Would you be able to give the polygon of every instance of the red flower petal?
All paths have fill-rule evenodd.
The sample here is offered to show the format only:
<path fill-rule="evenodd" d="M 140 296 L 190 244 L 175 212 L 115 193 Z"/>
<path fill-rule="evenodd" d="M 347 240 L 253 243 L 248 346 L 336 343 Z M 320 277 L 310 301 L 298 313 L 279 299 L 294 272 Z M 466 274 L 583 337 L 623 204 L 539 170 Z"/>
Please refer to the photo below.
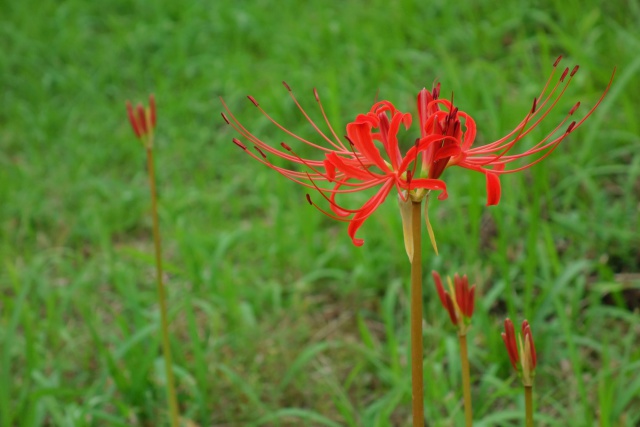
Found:
<path fill-rule="evenodd" d="M 383 172 L 387 173 L 391 172 L 385 163 L 373 141 L 370 124 L 358 123 L 352 123 L 347 125 L 347 134 L 349 138 L 353 143 L 358 152 L 362 153 L 366 158 L 368 160 L 380 168 Z"/>
<path fill-rule="evenodd" d="M 353 244 L 360 247 L 364 243 L 364 239 L 358 239 L 354 236 L 358 230 L 366 220 L 375 210 L 378 207 L 382 204 L 388 195 L 394 184 L 393 180 L 388 180 L 373 197 L 366 202 L 354 216 L 348 227 L 348 235 L 352 238 Z"/>

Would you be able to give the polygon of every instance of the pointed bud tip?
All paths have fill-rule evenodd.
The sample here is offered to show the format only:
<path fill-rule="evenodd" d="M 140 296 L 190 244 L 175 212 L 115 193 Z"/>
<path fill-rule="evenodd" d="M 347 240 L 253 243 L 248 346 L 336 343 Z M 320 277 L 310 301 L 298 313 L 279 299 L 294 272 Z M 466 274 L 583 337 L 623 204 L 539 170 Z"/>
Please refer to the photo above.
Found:
<path fill-rule="evenodd" d="M 154 129 L 155 128 L 157 119 L 156 116 L 156 107 L 155 96 L 152 92 L 149 97 L 149 101 L 150 117 L 151 125 Z"/>

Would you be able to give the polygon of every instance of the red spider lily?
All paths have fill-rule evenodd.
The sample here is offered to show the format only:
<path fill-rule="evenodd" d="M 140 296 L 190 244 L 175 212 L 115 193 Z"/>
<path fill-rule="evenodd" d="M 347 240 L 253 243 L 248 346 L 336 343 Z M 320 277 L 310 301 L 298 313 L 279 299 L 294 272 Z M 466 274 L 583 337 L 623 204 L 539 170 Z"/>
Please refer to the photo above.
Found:
<path fill-rule="evenodd" d="M 468 277 L 465 275 L 461 277 L 455 273 L 453 285 L 448 279 L 449 288 L 449 292 L 445 291 L 442 282 L 441 278 L 438 272 L 432 270 L 432 274 L 438 295 L 442 305 L 447 311 L 453 325 L 458 327 L 459 333 L 463 335 L 467 332 L 470 321 L 474 311 L 475 299 L 475 284 L 469 289 Z"/>
<path fill-rule="evenodd" d="M 487 185 L 487 205 L 499 204 L 501 192 L 499 175 L 521 171 L 534 165 L 550 155 L 567 136 L 581 126 L 603 100 L 613 80 L 614 69 L 610 82 L 598 101 L 579 121 L 572 121 L 564 131 L 560 130 L 580 106 L 580 101 L 573 106 L 565 117 L 544 139 L 520 154 L 509 154 L 515 145 L 532 131 L 555 107 L 563 95 L 579 67 L 575 66 L 571 72 L 566 67 L 557 82 L 551 86 L 554 74 L 562 57 L 558 57 L 553 66 L 553 71 L 539 96 L 534 99 L 532 109 L 515 128 L 505 136 L 493 142 L 477 147 L 473 147 L 476 135 L 476 123 L 470 116 L 454 107 L 452 100 L 438 99 L 439 85 L 431 92 L 424 89 L 418 94 L 417 100 L 422 138 L 435 134 L 443 135 L 443 141 L 431 145 L 423 153 L 423 169 L 428 171 L 428 178 L 438 179 L 446 168 L 456 165 L 485 174 Z M 525 157 L 533 156 L 542 154 L 524 166 L 509 170 L 504 170 L 507 164 Z"/>
<path fill-rule="evenodd" d="M 537 365 L 537 358 L 536 351 L 531 331 L 530 326 L 527 320 L 523 321 L 521 334 L 517 341 L 514 326 L 511 320 L 507 318 L 504 322 L 505 330 L 501 335 L 506 347 L 510 361 L 515 370 L 521 374 L 525 386 L 532 386 L 533 382 L 534 372 Z"/>
<path fill-rule="evenodd" d="M 440 199 L 447 198 L 446 185 L 439 178 L 447 167 L 456 165 L 486 174 L 488 205 L 498 204 L 500 197 L 499 174 L 518 172 L 536 164 L 554 151 L 558 144 L 587 119 L 601 102 L 611 85 L 611 81 L 594 107 L 579 121 L 572 121 L 562 133 L 557 134 L 579 106 L 578 102 L 548 136 L 521 154 L 509 154 L 513 147 L 539 124 L 558 103 L 578 69 L 577 65 L 570 73 L 568 67 L 551 88 L 552 74 L 530 111 L 515 129 L 499 140 L 479 147 L 473 147 L 476 134 L 476 124 L 470 116 L 454 107 L 452 100 L 439 99 L 439 85 L 430 92 L 425 89 L 419 92 L 417 99 L 420 128 L 420 136 L 412 147 L 403 155 L 399 147 L 397 134 L 402 124 L 408 130 L 412 120 L 411 115 L 400 111 L 389 101 L 376 102 L 368 113 L 359 115 L 346 128 L 346 143 L 341 140 L 329 122 L 315 88 L 314 94 L 329 134 L 322 131 L 300 105 L 287 84 L 283 82 L 293 100 L 303 115 L 327 146 L 310 141 L 288 130 L 265 112 L 253 97 L 248 97 L 264 116 L 290 137 L 320 152 L 320 158 L 304 159 L 283 141 L 280 145 L 282 149 L 275 148 L 260 139 L 240 123 L 222 100 L 226 113 L 222 113 L 224 120 L 255 147 L 255 153 L 243 142 L 234 137 L 233 142 L 255 159 L 301 185 L 318 190 L 330 205 L 333 214 L 322 210 L 306 195 L 309 202 L 330 217 L 349 222 L 348 233 L 355 245 L 361 246 L 364 240 L 354 237 L 357 231 L 371 214 L 383 203 L 392 190 L 396 189 L 401 200 L 421 201 L 431 190 L 441 190 Z M 341 206 L 335 198 L 339 195 L 356 192 L 378 187 L 377 192 L 359 208 L 351 209 Z M 527 165 L 506 171 L 505 165 L 518 159 L 541 154 Z M 273 156 L 307 168 L 304 172 L 274 164 L 268 156 Z M 554 63 L 554 72 L 561 58 Z"/>
<path fill-rule="evenodd" d="M 136 137 L 139 139 L 147 146 L 152 143 L 153 131 L 156 125 L 156 109 L 155 98 L 152 93 L 149 97 L 149 106 L 146 108 L 139 104 L 134 108 L 129 100 L 127 101 L 126 106 L 129 119 Z"/>
<path fill-rule="evenodd" d="M 287 84 L 283 82 L 298 107 L 307 120 L 331 148 L 324 147 L 307 140 L 289 131 L 270 117 L 253 97 L 248 98 L 276 126 L 295 139 L 321 152 L 325 158 L 321 160 L 304 159 L 282 142 L 283 152 L 265 143 L 245 128 L 230 111 L 222 99 L 227 114 L 222 113 L 223 119 L 253 144 L 257 154 L 249 150 L 245 144 L 234 137 L 233 142 L 255 159 L 280 173 L 291 180 L 318 191 L 329 203 L 335 215 L 322 211 L 335 219 L 349 221 L 348 233 L 355 245 L 361 246 L 364 241 L 354 236 L 364 222 L 387 197 L 395 187 L 401 199 L 406 201 L 410 197 L 425 197 L 418 194 L 430 190 L 440 190 L 442 199 L 447 198 L 446 185 L 440 179 L 414 178 L 417 155 L 434 141 L 444 139 L 440 134 L 418 140 L 403 156 L 399 148 L 397 134 L 401 124 L 408 128 L 411 123 L 411 115 L 399 111 L 389 101 L 382 101 L 375 104 L 367 114 L 357 116 L 355 121 L 347 125 L 346 145 L 337 135 L 328 121 L 318 95 L 314 89 L 315 98 L 331 135 L 327 136 L 303 110 Z M 349 209 L 339 205 L 335 200 L 336 195 L 356 192 L 377 187 L 378 191 L 358 209 Z M 305 166 L 309 171 L 302 172 L 274 165 L 268 158 L 268 154 Z M 384 151 L 384 158 L 374 141 L 379 141 Z M 320 186 L 323 182 L 333 184 L 330 188 Z M 307 194 L 308 203 L 315 205 Z"/>

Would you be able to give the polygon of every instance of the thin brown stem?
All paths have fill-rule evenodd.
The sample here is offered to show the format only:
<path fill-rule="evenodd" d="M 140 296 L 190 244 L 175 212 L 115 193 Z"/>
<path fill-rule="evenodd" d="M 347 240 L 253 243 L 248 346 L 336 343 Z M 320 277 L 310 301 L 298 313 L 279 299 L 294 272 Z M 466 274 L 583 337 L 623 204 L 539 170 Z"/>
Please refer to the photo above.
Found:
<path fill-rule="evenodd" d="M 533 412 L 533 401 L 532 392 L 533 386 L 524 386 L 525 396 L 525 404 L 526 424 L 525 422 L 526 427 L 534 427 Z"/>
<path fill-rule="evenodd" d="M 172 359 L 169 339 L 168 324 L 168 314 L 166 298 L 166 291 L 163 282 L 162 256 L 161 239 L 159 228 L 155 174 L 155 168 L 152 147 L 147 146 L 146 150 L 147 156 L 147 165 L 152 206 L 153 228 L 156 268 L 156 280 L 161 322 L 161 333 L 166 379 L 166 389 L 172 427 L 179 427 L 179 422 L 178 407 L 172 365 Z"/>
<path fill-rule="evenodd" d="M 463 387 L 465 418 L 465 427 L 471 427 L 473 424 L 470 379 L 470 373 L 468 357 L 468 352 L 466 334 L 461 335 L 459 334 L 460 353 Z"/>
<path fill-rule="evenodd" d="M 413 255 L 411 263 L 411 352 L 412 378 L 412 401 L 413 427 L 424 427 L 423 368 L 423 346 L 422 323 L 423 304 L 422 295 L 422 272 L 421 239 L 421 202 L 412 202 L 412 215 L 411 222 L 412 226 L 413 248 Z"/>

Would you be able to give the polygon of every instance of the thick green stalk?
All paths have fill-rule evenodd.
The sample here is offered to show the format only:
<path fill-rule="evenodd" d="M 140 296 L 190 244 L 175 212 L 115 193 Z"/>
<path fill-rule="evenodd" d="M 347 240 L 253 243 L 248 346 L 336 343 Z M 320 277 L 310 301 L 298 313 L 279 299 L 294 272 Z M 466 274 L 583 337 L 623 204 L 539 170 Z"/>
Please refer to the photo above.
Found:
<path fill-rule="evenodd" d="M 465 418 L 465 423 L 466 427 L 471 427 L 473 424 L 470 380 L 470 371 L 469 367 L 467 343 L 466 334 L 461 335 L 459 334 L 460 353 L 463 387 Z"/>
<path fill-rule="evenodd" d="M 179 422 L 178 407 L 172 365 L 172 359 L 169 338 L 168 323 L 168 314 L 166 298 L 166 291 L 163 282 L 161 238 L 159 228 L 155 174 L 155 168 L 152 147 L 146 147 L 147 159 L 147 165 L 152 206 L 153 228 L 153 233 L 155 250 L 156 272 L 156 280 L 161 323 L 161 333 L 166 379 L 166 389 L 172 427 L 179 427 Z"/>
<path fill-rule="evenodd" d="M 423 368 L 423 346 L 422 323 L 423 306 L 422 293 L 421 226 L 421 202 L 412 202 L 412 209 L 411 226 L 413 242 L 413 256 L 411 262 L 411 351 L 412 379 L 412 401 L 413 427 L 424 427 Z"/>
<path fill-rule="evenodd" d="M 524 386 L 525 396 L 525 402 L 526 424 L 525 422 L 526 427 L 534 427 L 533 413 L 533 409 L 532 386 Z"/>

